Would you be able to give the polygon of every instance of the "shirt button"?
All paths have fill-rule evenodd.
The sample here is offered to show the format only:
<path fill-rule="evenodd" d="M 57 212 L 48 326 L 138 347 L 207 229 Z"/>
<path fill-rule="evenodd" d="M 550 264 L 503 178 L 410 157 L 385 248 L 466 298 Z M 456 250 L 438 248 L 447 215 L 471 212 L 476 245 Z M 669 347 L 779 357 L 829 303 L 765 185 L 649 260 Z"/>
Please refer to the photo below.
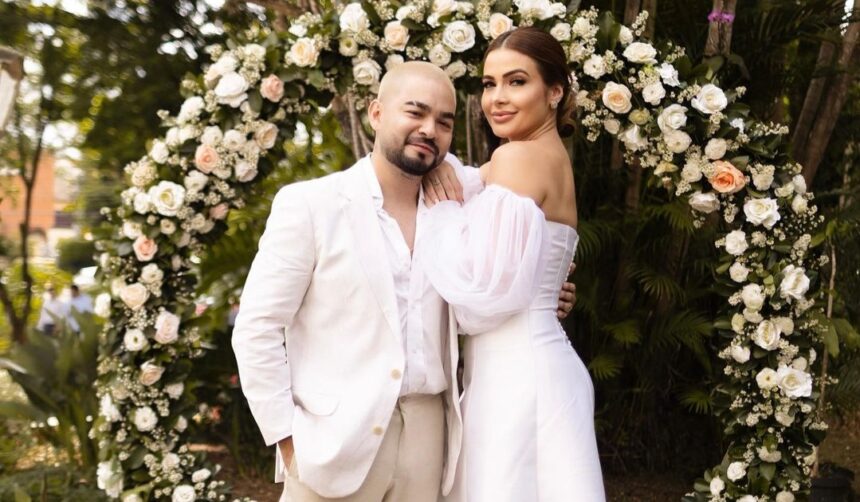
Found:
<path fill-rule="evenodd" d="M 373 434 L 380 436 L 383 434 L 384 430 L 381 426 L 375 426 L 372 430 Z"/>
<path fill-rule="evenodd" d="M 400 370 L 396 369 L 395 369 L 391 371 L 391 377 L 396 380 L 401 378 L 402 374 Z"/>

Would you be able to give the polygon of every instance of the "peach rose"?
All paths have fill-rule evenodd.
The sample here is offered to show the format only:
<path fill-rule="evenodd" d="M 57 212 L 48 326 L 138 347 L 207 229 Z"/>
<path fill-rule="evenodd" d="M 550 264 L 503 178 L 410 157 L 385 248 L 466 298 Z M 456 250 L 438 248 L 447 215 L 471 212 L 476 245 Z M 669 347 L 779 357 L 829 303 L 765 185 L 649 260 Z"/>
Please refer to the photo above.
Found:
<path fill-rule="evenodd" d="M 712 164 L 715 172 L 708 179 L 715 190 L 721 193 L 735 193 L 742 189 L 746 183 L 743 173 L 727 161 L 716 161 Z"/>
<path fill-rule="evenodd" d="M 263 97 L 273 102 L 278 102 L 284 96 L 284 83 L 280 78 L 273 74 L 271 74 L 262 81 L 260 92 Z"/>
<path fill-rule="evenodd" d="M 204 173 L 209 174 L 218 164 L 220 160 L 219 156 L 216 150 L 211 146 L 204 144 L 197 147 L 195 154 L 195 164 L 198 169 Z"/>
<path fill-rule="evenodd" d="M 139 235 L 135 240 L 133 244 L 133 250 L 138 260 L 142 262 L 150 261 L 156 254 L 158 247 L 154 240 L 150 239 L 144 235 Z"/>
<path fill-rule="evenodd" d="M 220 220 L 224 219 L 227 215 L 229 211 L 229 206 L 225 203 L 221 203 L 209 209 L 209 216 L 216 220 Z"/>

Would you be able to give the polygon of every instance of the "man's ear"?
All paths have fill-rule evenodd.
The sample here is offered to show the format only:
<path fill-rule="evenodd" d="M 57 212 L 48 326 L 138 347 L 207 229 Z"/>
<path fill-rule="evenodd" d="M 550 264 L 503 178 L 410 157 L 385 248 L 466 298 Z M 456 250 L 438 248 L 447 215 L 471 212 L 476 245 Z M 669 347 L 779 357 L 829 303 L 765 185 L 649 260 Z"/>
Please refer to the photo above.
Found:
<path fill-rule="evenodd" d="M 381 124 L 382 103 L 377 99 L 371 101 L 368 107 L 368 116 L 369 122 L 374 131 L 378 131 Z"/>

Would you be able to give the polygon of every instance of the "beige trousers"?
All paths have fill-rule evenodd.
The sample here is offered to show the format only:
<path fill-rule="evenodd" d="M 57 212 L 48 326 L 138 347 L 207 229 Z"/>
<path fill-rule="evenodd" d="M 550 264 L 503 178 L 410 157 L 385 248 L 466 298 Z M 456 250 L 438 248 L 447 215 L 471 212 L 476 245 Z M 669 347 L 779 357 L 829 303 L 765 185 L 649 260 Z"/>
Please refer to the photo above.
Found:
<path fill-rule="evenodd" d="M 295 457 L 289 467 L 280 502 L 437 502 L 440 494 L 444 458 L 445 422 L 442 395 L 416 395 L 403 397 L 399 399 L 388 428 L 367 476 L 357 492 L 346 497 L 333 499 L 319 496 L 299 481 Z"/>

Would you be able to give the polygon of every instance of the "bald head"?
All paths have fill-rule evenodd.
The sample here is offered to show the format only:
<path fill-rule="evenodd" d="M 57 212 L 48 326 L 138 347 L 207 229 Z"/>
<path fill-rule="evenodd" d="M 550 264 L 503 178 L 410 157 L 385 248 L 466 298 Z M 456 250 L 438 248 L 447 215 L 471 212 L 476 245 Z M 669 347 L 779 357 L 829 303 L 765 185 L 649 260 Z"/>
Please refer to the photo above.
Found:
<path fill-rule="evenodd" d="M 437 82 L 449 90 L 456 103 L 456 92 L 453 84 L 446 73 L 439 67 L 431 63 L 422 61 L 409 61 L 395 66 L 390 70 L 385 73 L 380 83 L 377 99 L 384 103 L 390 100 L 391 97 L 401 92 L 410 88 L 408 82 L 413 79 L 418 79 L 424 82 Z"/>

